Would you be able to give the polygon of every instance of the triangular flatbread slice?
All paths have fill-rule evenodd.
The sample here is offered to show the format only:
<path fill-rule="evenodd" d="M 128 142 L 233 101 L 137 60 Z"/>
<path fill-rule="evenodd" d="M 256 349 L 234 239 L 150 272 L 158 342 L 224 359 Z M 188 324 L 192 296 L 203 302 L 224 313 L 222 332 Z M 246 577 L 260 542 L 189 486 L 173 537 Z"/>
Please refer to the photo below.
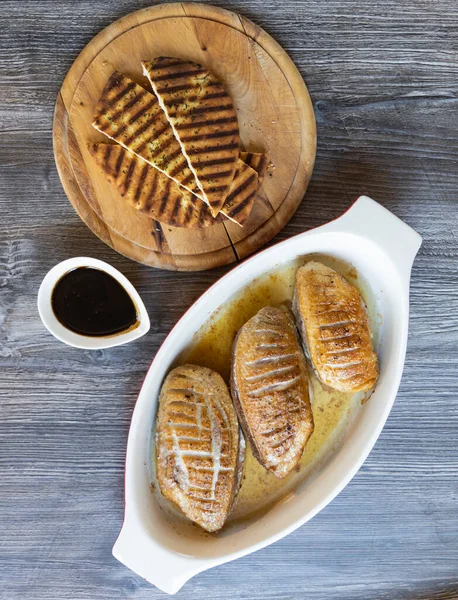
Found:
<path fill-rule="evenodd" d="M 115 71 L 106 84 L 95 110 L 93 125 L 96 129 L 121 145 L 196 195 L 202 198 L 202 194 L 197 186 L 194 175 L 189 168 L 186 158 L 182 154 L 181 148 L 165 115 L 155 95 L 149 92 L 126 76 Z"/>
<path fill-rule="evenodd" d="M 238 158 L 236 164 L 236 168 L 234 177 L 224 204 L 220 212 L 229 219 L 241 226 L 243 226 L 250 214 L 256 197 L 256 193 L 259 188 L 257 172 Z"/>
<path fill-rule="evenodd" d="M 218 79 L 210 72 L 198 64 L 174 58 L 160 57 L 150 61 L 142 61 L 144 73 L 148 78 L 181 146 L 182 151 L 202 193 L 202 197 L 209 205 L 215 217 L 223 205 L 233 178 L 239 153 L 240 138 L 236 112 L 231 98 Z"/>
<path fill-rule="evenodd" d="M 121 195 L 137 210 L 162 223 L 176 227 L 201 229 L 216 223 L 205 203 L 180 187 L 168 177 L 118 144 L 93 143 L 88 145 L 89 151 L 110 182 L 116 187 Z"/>
<path fill-rule="evenodd" d="M 261 186 L 267 170 L 268 164 L 267 155 L 263 153 L 244 152 L 240 152 L 240 156 L 241 160 L 257 172 L 258 176 L 258 190 Z"/>
<path fill-rule="evenodd" d="M 268 166 L 267 155 L 262 153 L 240 152 L 240 158 L 237 162 L 236 172 L 227 197 L 225 203 L 220 211 L 231 220 L 242 226 L 243 226 L 251 213 L 256 197 L 257 192 L 261 186 L 263 180 Z M 257 177 L 253 179 L 253 171 L 257 173 Z"/>

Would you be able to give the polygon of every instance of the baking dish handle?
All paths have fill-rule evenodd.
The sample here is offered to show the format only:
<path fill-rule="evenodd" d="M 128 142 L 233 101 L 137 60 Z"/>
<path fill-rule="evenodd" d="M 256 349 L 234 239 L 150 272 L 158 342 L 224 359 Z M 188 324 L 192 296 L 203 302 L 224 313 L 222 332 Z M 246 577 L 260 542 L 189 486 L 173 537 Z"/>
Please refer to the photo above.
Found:
<path fill-rule="evenodd" d="M 182 588 L 189 579 L 201 572 L 216 565 L 211 560 L 198 559 L 173 552 L 154 542 L 145 532 L 143 528 L 135 523 L 135 519 L 129 521 L 125 520 L 120 533 L 112 549 L 113 556 L 127 567 L 167 594 L 175 594 Z"/>
<path fill-rule="evenodd" d="M 329 230 L 350 233 L 369 239 L 381 247 L 390 258 L 402 277 L 409 283 L 411 270 L 415 257 L 422 243 L 422 238 L 418 233 L 385 208 L 367 196 L 361 196 L 344 215 L 323 227 Z"/>

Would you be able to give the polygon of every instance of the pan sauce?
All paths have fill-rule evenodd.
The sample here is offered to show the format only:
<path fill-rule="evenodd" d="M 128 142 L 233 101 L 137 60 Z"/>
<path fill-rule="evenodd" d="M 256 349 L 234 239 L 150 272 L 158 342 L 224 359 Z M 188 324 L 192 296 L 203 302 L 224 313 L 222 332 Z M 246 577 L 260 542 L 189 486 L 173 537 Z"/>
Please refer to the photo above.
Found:
<path fill-rule="evenodd" d="M 335 391 L 321 384 L 310 367 L 311 396 L 315 427 L 297 469 L 286 478 L 281 481 L 261 466 L 253 456 L 248 444 L 247 449 L 242 484 L 224 529 L 230 525 L 242 522 L 264 512 L 293 492 L 296 487 L 315 472 L 339 447 L 350 424 L 357 414 L 364 398 L 363 393 L 347 394 Z M 314 254 L 298 259 L 284 267 L 257 279 L 224 307 L 214 313 L 207 324 L 195 334 L 195 340 L 191 347 L 180 356 L 176 364 L 193 363 L 216 370 L 229 383 L 232 345 L 239 328 L 263 307 L 268 305 L 277 306 L 284 303 L 290 306 L 293 294 L 296 269 L 309 260 L 319 260 L 345 276 L 347 280 L 358 288 L 368 307 L 371 329 L 374 335 L 374 348 L 378 348 L 376 307 L 368 291 L 352 266 L 327 256 Z M 176 519 L 176 511 L 172 509 Z"/>

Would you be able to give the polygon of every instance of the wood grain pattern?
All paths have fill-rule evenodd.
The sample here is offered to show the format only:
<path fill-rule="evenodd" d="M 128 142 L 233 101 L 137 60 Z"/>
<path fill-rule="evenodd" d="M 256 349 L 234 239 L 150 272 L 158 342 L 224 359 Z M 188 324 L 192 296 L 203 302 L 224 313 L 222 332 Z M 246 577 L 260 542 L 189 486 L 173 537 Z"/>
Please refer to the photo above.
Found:
<path fill-rule="evenodd" d="M 323 512 L 293 534 L 266 549 L 193 578 L 176 597 L 188 600 L 456 600 L 458 596 L 458 409 L 458 292 L 457 281 L 458 239 L 457 197 L 458 119 L 458 10 L 455 0 L 329 0 L 252 0 L 218 4 L 242 14 L 270 32 L 292 57 L 306 81 L 314 103 L 319 135 L 316 166 L 306 199 L 275 242 L 339 216 L 360 193 L 368 193 L 420 232 L 425 239 L 412 273 L 410 333 L 407 360 L 400 391 L 389 420 L 371 455 L 353 481 Z M 51 131 L 55 98 L 64 77 L 83 46 L 112 21 L 148 4 L 147 0 L 53 0 L 2 0 L 0 39 L 0 536 L 1 597 L 10 600 L 157 600 L 167 598 L 118 563 L 110 551 L 122 523 L 124 457 L 131 411 L 149 363 L 166 335 L 187 307 L 228 269 L 183 273 L 151 269 L 123 258 L 93 235 L 74 212 L 63 191 L 54 165 Z M 129 277 L 141 294 L 153 323 L 149 334 L 134 344 L 103 351 L 81 351 L 61 345 L 43 329 L 36 310 L 36 292 L 45 272 L 60 260 L 80 254 L 107 260 Z"/>
<path fill-rule="evenodd" d="M 137 261 L 154 252 L 154 261 L 146 257 L 146 263 L 169 269 L 202 270 L 236 261 L 264 245 L 284 226 L 294 213 L 304 194 L 313 169 L 316 144 L 316 133 L 313 109 L 303 80 L 288 56 L 274 40 L 256 25 L 238 15 L 204 5 L 172 3 L 138 11 L 114 23 L 92 41 L 77 58 L 63 84 L 58 101 L 66 107 L 64 115 L 56 109 L 54 144 L 57 165 L 70 201 L 82 218 L 92 209 L 111 235 L 102 237 L 105 242 Z M 272 167 L 255 201 L 256 207 L 243 227 L 218 219 L 213 226 L 200 231 L 165 226 L 139 213 L 125 203 L 100 170 L 88 151 L 88 142 L 104 141 L 104 136 L 94 131 L 92 124 L 95 107 L 106 82 L 114 70 L 123 72 L 149 88 L 142 73 L 141 60 L 161 56 L 181 56 L 206 66 L 224 82 L 234 102 L 243 146 L 250 150 L 267 152 Z M 92 228 L 93 218 L 86 223 Z M 72 186 L 67 183 L 66 178 L 71 178 Z"/>

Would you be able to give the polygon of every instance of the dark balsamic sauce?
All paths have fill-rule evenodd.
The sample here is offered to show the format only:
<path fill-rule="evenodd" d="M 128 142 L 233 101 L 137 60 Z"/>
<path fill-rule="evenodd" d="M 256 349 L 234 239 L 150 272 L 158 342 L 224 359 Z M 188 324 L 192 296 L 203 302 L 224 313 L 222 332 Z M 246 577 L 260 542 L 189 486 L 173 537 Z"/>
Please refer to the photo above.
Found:
<path fill-rule="evenodd" d="M 126 331 L 138 323 L 137 311 L 134 303 L 122 285 L 110 275 L 101 270 L 87 267 L 80 267 L 66 273 L 56 284 L 52 293 L 52 307 L 55 315 L 61 324 L 70 330 L 82 335 L 97 337 L 113 335 Z"/>

